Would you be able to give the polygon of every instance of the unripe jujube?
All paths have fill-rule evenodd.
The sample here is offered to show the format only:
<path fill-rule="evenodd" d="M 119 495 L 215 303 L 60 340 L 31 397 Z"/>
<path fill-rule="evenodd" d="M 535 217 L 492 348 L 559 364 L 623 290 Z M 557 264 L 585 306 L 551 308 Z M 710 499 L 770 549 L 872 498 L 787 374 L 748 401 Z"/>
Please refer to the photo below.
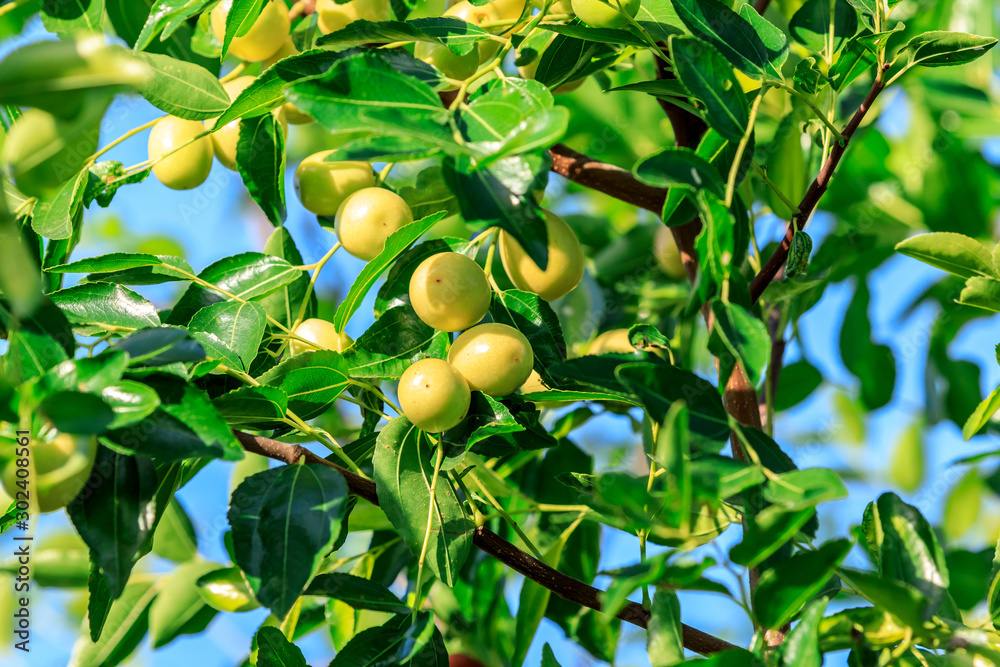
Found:
<path fill-rule="evenodd" d="M 548 240 L 548 261 L 544 271 L 536 264 L 513 237 L 504 231 L 500 231 L 499 246 L 503 265 L 512 282 L 518 289 L 533 292 L 548 301 L 552 301 L 568 293 L 578 285 L 584 274 L 584 254 L 576 235 L 562 219 L 546 210 L 544 214 Z"/>
<path fill-rule="evenodd" d="M 326 161 L 325 158 L 335 151 L 330 150 L 313 154 L 302 160 L 295 172 L 294 185 L 297 196 L 305 208 L 316 215 L 327 216 L 334 216 L 345 199 L 355 191 L 375 186 L 375 175 L 369 163 L 357 161 Z"/>
<path fill-rule="evenodd" d="M 338 352 L 344 352 L 350 347 L 353 341 L 346 333 L 338 332 L 334 324 L 326 320 L 315 318 L 303 320 L 293 331 L 294 336 L 310 342 L 304 342 L 293 337 L 289 342 L 289 351 L 292 356 L 308 351 L 320 349 L 332 350 Z"/>
<path fill-rule="evenodd" d="M 318 26 L 321 32 L 326 34 L 340 30 L 356 20 L 365 19 L 371 21 L 384 21 L 392 19 L 389 0 L 351 0 L 343 4 L 338 4 L 333 0 L 317 0 L 315 10 L 318 17 Z"/>
<path fill-rule="evenodd" d="M 234 171 L 238 170 L 236 154 L 240 135 L 240 119 L 235 119 L 212 133 L 211 138 L 215 156 L 222 165 L 229 169 Z M 233 102 L 256 78 L 252 76 L 241 76 L 222 85 Z M 281 124 L 283 135 L 287 138 L 287 122 L 280 108 L 272 112 L 276 120 Z M 205 120 L 205 128 L 214 129 L 217 119 Z"/>
<path fill-rule="evenodd" d="M 182 190 L 192 189 L 202 184 L 207 178 L 211 169 L 213 153 L 213 146 L 211 138 L 207 136 L 195 139 L 206 130 L 204 125 L 196 121 L 169 116 L 159 121 L 152 129 L 148 141 L 148 153 L 150 159 L 156 159 L 191 141 L 187 146 L 168 155 L 154 164 L 152 170 L 159 181 L 171 189 Z"/>
<path fill-rule="evenodd" d="M 24 194 L 42 198 L 50 196 L 66 181 L 78 173 L 83 167 L 88 157 L 98 149 L 99 125 L 76 120 L 64 120 L 40 109 L 27 109 L 11 126 L 0 151 L 0 161 L 9 169 L 16 185 Z"/>
<path fill-rule="evenodd" d="M 681 258 L 680 252 L 670 228 L 662 226 L 657 231 L 654 241 L 654 254 L 657 264 L 666 275 L 676 280 L 685 278 L 687 274 Z"/>
<path fill-rule="evenodd" d="M 426 42 L 417 42 L 414 51 L 414 56 L 418 59 L 433 66 L 450 79 L 463 80 L 473 75 L 478 69 L 480 62 L 479 53 L 474 49 L 463 55 L 458 55 L 449 49 L 446 45 Z"/>
<path fill-rule="evenodd" d="M 526 337 L 518 330 L 505 324 L 489 323 L 478 325 L 460 335 L 453 343 L 447 359 L 465 378 L 471 389 L 477 390 L 494 397 L 508 396 L 523 385 L 530 375 L 534 360 L 532 349 Z"/>
<path fill-rule="evenodd" d="M 290 28 L 289 9 L 282 0 L 271 0 L 265 4 L 260 14 L 246 35 L 234 37 L 229 44 L 229 52 L 242 60 L 253 62 L 266 60 L 280 48 L 288 36 Z M 222 0 L 211 12 L 211 25 L 213 33 L 220 42 L 224 41 L 226 30 L 226 18 L 232 6 L 232 0 Z"/>
<path fill-rule="evenodd" d="M 608 353 L 636 353 L 637 349 L 631 344 L 629 337 L 629 330 L 622 328 L 607 331 L 599 335 L 590 345 L 588 350 L 588 354 L 593 355 L 598 355 Z"/>
<path fill-rule="evenodd" d="M 345 199 L 336 213 L 335 222 L 335 231 L 345 250 L 352 255 L 361 259 L 370 260 L 377 256 L 383 249 L 387 238 L 394 232 L 413 221 L 413 215 L 408 205 L 400 196 L 386 189 L 375 187 L 369 187 L 354 192 Z"/>
<path fill-rule="evenodd" d="M 36 497 L 41 513 L 53 512 L 66 506 L 82 491 L 90 475 L 97 452 L 97 440 L 95 436 L 78 436 L 62 433 L 49 441 L 34 440 L 31 444 L 30 458 L 34 477 L 32 481 L 36 490 Z M 8 495 L 17 498 L 17 492 L 24 490 L 17 485 L 18 481 L 29 479 L 29 473 L 18 475 L 19 470 L 29 470 L 16 465 L 18 460 L 14 459 L 7 462 L 2 475 L 2 484 Z"/>
<path fill-rule="evenodd" d="M 480 266 L 473 260 L 459 253 L 447 252 L 434 255 L 423 260 L 412 275 L 409 284 L 409 295 L 411 304 L 418 317 L 425 323 L 435 329 L 448 332 L 467 329 L 482 320 L 489 308 L 491 293 L 485 274 Z"/>
<path fill-rule="evenodd" d="M 425 358 L 409 366 L 401 377 L 397 391 L 403 413 L 409 421 L 422 430 L 432 433 L 440 433 L 453 427 L 462 421 L 469 409 L 471 398 L 469 386 L 459 371 L 446 361 L 435 358 Z"/>
<path fill-rule="evenodd" d="M 443 16 L 461 19 L 469 23 L 479 26 L 485 23 L 500 21 L 501 17 L 499 11 L 491 4 L 476 6 L 466 0 L 462 0 L 449 8 Z M 499 42 L 490 39 L 479 42 L 473 51 L 478 52 L 479 62 L 483 63 L 496 54 L 500 46 Z"/>
<path fill-rule="evenodd" d="M 573 13 L 589 26 L 599 28 L 622 28 L 630 24 L 622 12 L 634 18 L 640 6 L 640 0 L 572 0 L 571 4 Z"/>

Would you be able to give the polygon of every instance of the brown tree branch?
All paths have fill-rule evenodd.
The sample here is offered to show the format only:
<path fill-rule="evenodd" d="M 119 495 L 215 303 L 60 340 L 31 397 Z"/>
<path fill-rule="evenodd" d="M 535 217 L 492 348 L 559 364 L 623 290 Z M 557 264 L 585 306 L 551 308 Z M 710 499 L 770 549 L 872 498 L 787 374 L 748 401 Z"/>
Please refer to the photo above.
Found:
<path fill-rule="evenodd" d="M 842 144 L 836 142 L 827 160 L 810 186 L 798 207 L 799 211 L 787 225 L 786 233 L 779 246 L 751 282 L 750 291 L 752 300 L 756 302 L 785 265 L 796 225 L 801 230 L 806 226 L 819 201 L 828 188 L 835 171 L 845 153 L 850 141 L 876 99 L 885 87 L 884 76 L 889 64 L 879 69 L 867 95 L 842 132 L 844 139 Z"/>
<path fill-rule="evenodd" d="M 601 609 L 600 590 L 562 573 L 529 555 L 484 526 L 476 529 L 472 544 L 517 572 L 567 600 L 598 611 Z M 308 463 L 322 465 L 338 470 L 344 477 L 350 492 L 375 505 L 379 504 L 375 483 L 318 456 L 300 445 L 289 444 L 233 429 L 245 450 L 292 465 L 302 459 Z M 739 647 L 686 625 L 682 625 L 684 647 L 704 656 Z M 646 629 L 651 614 L 639 604 L 629 601 L 616 616 L 621 620 Z"/>
<path fill-rule="evenodd" d="M 754 7 L 758 14 L 763 15 L 766 11 L 770 4 L 770 0 L 756 0 Z"/>

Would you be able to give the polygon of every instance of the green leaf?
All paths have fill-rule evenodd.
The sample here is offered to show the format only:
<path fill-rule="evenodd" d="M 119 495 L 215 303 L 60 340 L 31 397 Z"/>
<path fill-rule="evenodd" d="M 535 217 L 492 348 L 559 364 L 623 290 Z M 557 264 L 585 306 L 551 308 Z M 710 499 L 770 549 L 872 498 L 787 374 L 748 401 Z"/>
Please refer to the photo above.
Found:
<path fill-rule="evenodd" d="M 793 511 L 809 508 L 825 502 L 846 498 L 848 494 L 837 472 L 824 468 L 810 468 L 785 472 L 769 480 L 763 491 L 764 498 L 772 503 Z"/>
<path fill-rule="evenodd" d="M 297 280 L 303 272 L 285 260 L 268 254 L 249 252 L 222 259 L 212 264 L 198 274 L 199 278 L 243 300 L 250 300 L 267 295 Z M 195 313 L 205 306 L 227 300 L 226 296 L 197 284 L 192 284 L 179 299 L 166 322 L 170 324 L 186 324 Z"/>
<path fill-rule="evenodd" d="M 973 468 L 966 473 L 951 490 L 946 499 L 941 523 L 945 536 L 952 542 L 959 540 L 976 524 L 981 511 L 984 489 L 983 483 L 977 471 Z"/>
<path fill-rule="evenodd" d="M 48 268 L 45 272 L 58 274 L 71 273 L 115 273 L 131 269 L 161 265 L 163 260 L 154 255 L 143 253 L 126 253 L 122 252 L 102 255 Z"/>
<path fill-rule="evenodd" d="M 925 469 L 924 443 L 922 435 L 922 420 L 917 419 L 902 431 L 896 442 L 889 465 L 889 473 L 892 480 L 901 490 L 908 492 L 914 492 L 923 482 Z"/>
<path fill-rule="evenodd" d="M 1000 618 L 1000 539 L 998 539 L 998 543 L 996 548 L 989 580 L 988 590 L 986 596 L 989 614 L 994 623 Z"/>
<path fill-rule="evenodd" d="M 528 393 L 522 395 L 522 399 L 537 403 L 562 402 L 568 403 L 586 401 L 609 401 L 622 402 L 636 406 L 642 405 L 638 401 L 617 394 L 594 391 L 559 390 L 549 390 Z"/>
<path fill-rule="evenodd" d="M 162 584 L 162 590 L 153 602 L 149 614 L 149 629 L 154 649 L 165 646 L 181 635 L 202 633 L 215 616 L 217 611 L 205 603 L 199 594 L 196 583 L 201 576 L 219 568 L 218 564 L 206 561 L 192 561 L 181 565 L 165 578 Z"/>
<path fill-rule="evenodd" d="M 829 73 L 834 90 L 841 91 L 859 76 L 874 67 L 876 63 L 876 57 L 859 38 L 853 38 L 844 46 Z"/>
<path fill-rule="evenodd" d="M 284 418 L 288 405 L 288 396 L 284 391 L 275 387 L 263 386 L 243 386 L 216 398 L 213 402 L 220 415 L 230 424 L 263 424 L 276 422 Z"/>
<path fill-rule="evenodd" d="M 414 19 L 407 21 L 371 21 L 363 19 L 354 21 L 344 28 L 320 37 L 315 44 L 321 47 L 349 47 L 415 41 L 444 44 L 457 55 L 465 55 L 475 48 L 477 43 L 488 38 L 490 34 L 476 25 L 454 17 L 441 16 Z"/>
<path fill-rule="evenodd" d="M 683 630 L 681 620 L 681 609 L 676 593 L 668 589 L 658 589 L 653 598 L 649 623 L 647 630 L 647 651 L 652 667 L 670 667 L 684 661 Z"/>
<path fill-rule="evenodd" d="M 219 73 L 221 63 L 218 54 L 209 57 L 195 51 L 197 39 L 195 27 L 187 23 L 186 18 L 172 23 L 168 32 L 165 28 L 162 39 L 149 41 L 152 37 L 145 29 L 147 21 L 154 20 L 154 0 L 104 0 L 106 13 L 115 32 L 128 46 L 140 51 L 162 53 L 183 61 L 196 63 L 215 74 Z M 203 2 L 199 11 L 205 7 L 207 3 Z M 139 42 L 140 36 L 144 42 Z"/>
<path fill-rule="evenodd" d="M 870 411 L 885 406 L 891 399 L 895 382 L 895 361 L 890 347 L 874 343 L 871 339 L 871 328 L 868 316 L 869 302 L 869 292 L 863 276 L 859 279 L 857 291 L 846 313 L 840 337 L 840 352 L 845 365 L 861 382 L 861 400 Z"/>
<path fill-rule="evenodd" d="M 998 386 L 978 405 L 963 426 L 963 435 L 965 440 L 969 440 L 981 430 L 991 419 L 998 409 L 1000 409 L 1000 386 Z"/>
<path fill-rule="evenodd" d="M 813 393 L 823 382 L 823 375 L 806 360 L 803 359 L 783 367 L 780 373 L 777 393 L 774 402 L 775 411 L 781 411 L 789 409 L 797 405 L 813 394 Z"/>
<path fill-rule="evenodd" d="M 347 486 L 339 472 L 325 466 L 310 464 L 299 464 L 271 469 L 246 478 L 233 493 L 228 516 L 232 531 L 236 562 L 244 572 L 258 600 L 280 619 L 284 618 L 315 575 L 320 564 L 340 535 L 341 523 L 347 508 Z"/>
<path fill-rule="evenodd" d="M 896 251 L 906 256 L 914 258 L 963 278 L 969 278 L 977 276 L 996 278 L 997 274 L 990 251 L 976 240 L 964 235 L 950 232 L 937 232 L 908 238 L 895 246 Z"/>
<path fill-rule="evenodd" d="M 196 583 L 199 593 L 207 604 L 220 611 L 231 613 L 249 611 L 259 607 L 239 567 L 232 567 L 216 569 L 200 577 Z"/>
<path fill-rule="evenodd" d="M 135 38 L 133 46 L 136 52 L 144 51 L 153 44 L 157 36 L 162 34 L 160 41 L 167 39 L 181 26 L 185 25 L 187 20 L 202 13 L 207 6 L 211 4 L 213 0 L 156 0 L 150 9 L 141 30 Z"/>
<path fill-rule="evenodd" d="M 102 633 L 100 639 L 92 642 L 85 632 L 78 638 L 69 661 L 69 667 L 109 667 L 121 663 L 136 649 L 143 639 L 149 626 L 149 616 L 151 606 L 161 588 L 148 578 L 129 583 L 119 598 L 110 605 L 105 623 L 110 628 L 114 628 L 114 632 Z"/>
<path fill-rule="evenodd" d="M 289 327 L 294 323 L 306 294 L 310 279 L 307 273 L 302 272 L 297 279 L 273 293 L 258 299 L 268 315 L 284 326 Z M 289 231 L 284 226 L 275 228 L 264 247 L 265 253 L 285 260 L 294 266 L 300 266 L 305 263 Z M 305 309 L 303 319 L 315 317 L 317 305 L 316 293 L 310 291 L 309 302 Z"/>
<path fill-rule="evenodd" d="M 234 0 L 226 16 L 225 29 L 221 54 L 224 59 L 234 38 L 246 35 L 260 15 L 267 0 Z"/>
<path fill-rule="evenodd" d="M 514 640 L 511 663 L 513 667 L 521 667 L 529 648 L 533 642 L 551 596 L 551 590 L 536 581 L 525 579 L 519 595 L 518 612 L 515 618 Z M 558 568 L 562 553 L 571 532 L 564 532 L 542 555 L 541 561 L 554 568 Z"/>
<path fill-rule="evenodd" d="M 713 440 L 727 439 L 729 432 L 728 417 L 716 387 L 699 376 L 671 365 L 645 362 L 632 362 L 619 364 L 615 374 L 643 404 L 652 419 L 660 423 L 665 419 L 672 403 L 684 400 L 691 412 L 691 430 Z"/>
<path fill-rule="evenodd" d="M 177 362 L 199 361 L 205 358 L 204 350 L 185 328 L 163 326 L 158 328 L 141 329 L 111 344 L 112 349 L 127 352 L 130 357 L 130 365 L 163 366 Z"/>
<path fill-rule="evenodd" d="M 435 628 L 432 615 L 428 612 L 420 612 L 412 624 L 410 615 L 396 615 L 382 625 L 361 631 L 339 650 L 329 667 L 379 667 L 392 665 L 402 667 L 448 667 L 449 660 L 440 631 Z"/>
<path fill-rule="evenodd" d="M 1000 313 L 1000 280 L 983 277 L 972 277 L 967 280 L 965 288 L 961 291 L 958 302 L 962 304 Z"/>
<path fill-rule="evenodd" d="M 76 328 L 91 333 L 124 329 L 141 329 L 160 326 L 160 321 L 155 306 L 149 301 L 135 292 L 122 286 L 108 283 L 95 283 L 79 285 L 49 294 L 53 302 L 62 309 L 70 323 Z"/>
<path fill-rule="evenodd" d="M 21 382 L 43 374 L 47 370 L 70 358 L 75 352 L 76 342 L 65 314 L 46 297 L 30 316 L 15 319 L 4 302 L 0 300 L 0 322 L 7 331 L 8 345 L 5 364 L 12 381 Z"/>
<path fill-rule="evenodd" d="M 259 383 L 282 389 L 288 397 L 288 409 L 295 413 L 301 419 L 308 420 L 324 412 L 348 385 L 348 367 L 343 357 L 338 353 L 328 350 L 305 351 L 284 361 L 258 378 Z"/>
<path fill-rule="evenodd" d="M 504 404 L 478 391 L 473 391 L 470 406 L 466 416 L 459 425 L 444 433 L 444 441 L 463 446 L 468 450 L 481 441 L 491 437 L 506 434 L 517 433 L 525 430 Z"/>
<path fill-rule="evenodd" d="M 39 411 L 61 432 L 80 434 L 101 434 L 114 421 L 114 412 L 99 396 L 75 391 L 59 391 L 44 398 L 38 406 Z"/>
<path fill-rule="evenodd" d="M 51 239 L 68 239 L 73 237 L 76 217 L 80 212 L 80 205 L 85 185 L 90 171 L 84 169 L 61 185 L 57 191 L 50 197 L 40 200 L 33 210 L 31 225 L 35 232 L 44 237 Z"/>
<path fill-rule="evenodd" d="M 777 628 L 791 621 L 806 604 L 825 589 L 829 580 L 852 547 L 852 543 L 845 538 L 825 543 L 814 551 L 805 551 L 798 553 L 774 568 L 767 569 L 762 573 L 754 595 L 754 610 L 763 627 Z"/>
<path fill-rule="evenodd" d="M 670 40 L 670 50 L 677 76 L 692 97 L 696 98 L 704 104 L 706 119 L 709 125 L 725 138 L 735 142 L 740 141 L 746 132 L 749 119 L 749 109 L 746 97 L 730 64 L 717 49 L 710 44 L 696 37 L 675 37 Z"/>
<path fill-rule="evenodd" d="M 284 140 L 282 126 L 271 113 L 241 120 L 236 155 L 236 160 L 240 175 L 250 194 L 272 224 L 276 227 L 281 226 L 287 215 L 284 190 L 285 162 Z"/>
<path fill-rule="evenodd" d="M 264 307 L 255 302 L 236 302 L 228 301 L 207 306 L 198 311 L 191 319 L 189 326 L 190 331 L 203 331 L 214 334 L 230 349 L 236 352 L 243 364 L 239 370 L 247 370 L 258 353 L 266 325 L 266 315 Z"/>
<path fill-rule="evenodd" d="M 90 492 L 80 496 L 67 506 L 68 513 L 77 531 L 89 547 L 109 586 L 112 598 L 121 597 L 133 566 L 138 559 L 140 550 L 151 536 L 155 526 L 149 521 L 158 488 L 157 474 L 153 462 L 146 457 L 122 455 L 100 445 L 91 478 L 86 485 Z"/>
<path fill-rule="evenodd" d="M 802 613 L 798 624 L 788 634 L 782 657 L 782 667 L 822 667 L 823 657 L 819 644 L 820 634 L 820 626 L 829 598 L 820 598 L 809 604 Z"/>
<path fill-rule="evenodd" d="M 856 10 L 845 0 L 835 0 L 834 4 L 827 0 L 807 0 L 794 14 L 789 23 L 789 30 L 795 40 L 813 52 L 825 52 L 830 46 L 828 41 L 832 31 L 832 54 L 837 53 L 844 44 L 858 32 L 858 19 Z"/>
<path fill-rule="evenodd" d="M 720 367 L 719 376 L 726 379 L 719 384 L 723 386 L 730 376 L 735 365 L 739 365 L 750 384 L 755 387 L 759 384 L 764 375 L 764 371 L 770 359 L 771 341 L 767 326 L 750 312 L 735 303 L 726 303 L 720 300 L 712 300 L 711 309 L 715 319 L 715 325 L 712 330 L 709 343 L 709 349 L 719 360 Z"/>
<path fill-rule="evenodd" d="M 165 55 L 138 52 L 134 56 L 150 68 L 152 74 L 139 85 L 134 86 L 135 90 L 155 107 L 174 116 L 190 120 L 203 120 L 215 117 L 227 109 L 230 104 L 229 96 L 216 76 L 201 66 Z"/>
<path fill-rule="evenodd" d="M 373 463 L 380 505 L 413 554 L 420 554 L 426 537 L 428 542 L 426 564 L 441 581 L 450 587 L 455 585 L 460 568 L 468 557 L 472 542 L 473 524 L 467 517 L 447 477 L 443 474 L 439 476 L 433 497 L 429 491 L 434 470 L 427 441 L 419 430 L 402 416 L 394 419 L 379 433 Z"/>
<path fill-rule="evenodd" d="M 781 80 L 780 64 L 787 55 L 787 42 L 782 50 L 772 39 L 772 31 L 763 29 L 751 23 L 718 0 L 670 0 L 684 24 L 692 33 L 716 47 L 731 64 L 753 78 L 759 79 L 765 76 Z M 762 33 L 768 37 L 766 42 Z"/>
<path fill-rule="evenodd" d="M 197 538 L 190 520 L 180 502 L 175 498 L 171 498 L 169 505 L 163 513 L 153 538 L 152 549 L 155 554 L 177 563 L 184 563 L 195 559 L 197 555 Z"/>
<path fill-rule="evenodd" d="M 365 265 L 337 310 L 333 322 L 338 331 L 343 331 L 346 325 L 380 275 L 415 241 L 446 216 L 443 211 L 425 217 L 411 223 L 392 233 L 386 240 L 383 250 Z"/>
<path fill-rule="evenodd" d="M 543 378 L 550 377 L 548 368 L 565 360 L 567 352 L 559 319 L 549 304 L 536 294 L 514 289 L 493 293 L 489 311 L 495 322 L 508 325 L 520 331 L 528 340 L 534 354 L 534 366 Z"/>
<path fill-rule="evenodd" d="M 685 148 L 668 148 L 641 159 L 632 169 L 637 178 L 647 184 L 656 187 L 671 188 L 678 187 L 694 193 L 703 187 L 709 189 L 719 197 L 724 197 L 725 184 L 720 177 L 717 169 L 693 150 Z"/>
<path fill-rule="evenodd" d="M 993 37 L 980 36 L 960 32 L 930 31 L 913 37 L 900 51 L 896 57 L 904 56 L 907 60 L 907 68 L 919 65 L 927 67 L 935 67 L 959 65 L 971 62 L 984 55 L 996 45 L 998 40 Z"/>
<path fill-rule="evenodd" d="M 870 599 L 876 608 L 891 614 L 904 624 L 914 628 L 922 627 L 933 615 L 933 611 L 924 595 L 913 586 L 900 581 L 896 581 L 867 572 L 853 571 L 845 568 L 840 571 L 866 598 Z"/>
<path fill-rule="evenodd" d="M 90 640 L 95 643 L 100 639 L 104 625 L 108 617 L 113 601 L 108 583 L 91 553 L 90 571 L 88 579 L 88 595 L 87 620 Z"/>
<path fill-rule="evenodd" d="M 560 663 L 556 659 L 554 654 L 549 644 L 547 643 L 543 645 L 541 667 L 561 667 Z"/>
<path fill-rule="evenodd" d="M 63 35 L 68 35 L 79 32 L 100 33 L 103 4 L 102 0 L 66 0 L 59 2 L 43 3 L 42 22 L 47 31 Z"/>
<path fill-rule="evenodd" d="M 305 591 L 306 595 L 322 596 L 342 601 L 357 609 L 365 609 L 403 615 L 410 611 L 406 604 L 384 586 L 364 578 L 341 572 L 329 572 L 316 577 Z"/>
<path fill-rule="evenodd" d="M 423 323 L 408 305 L 393 308 L 381 315 L 365 333 L 355 341 L 343 355 L 352 378 L 375 378 L 398 379 L 413 362 L 426 357 L 445 358 L 451 338 L 447 333 L 435 330 Z"/>
<path fill-rule="evenodd" d="M 131 285 L 147 285 L 186 280 L 195 274 L 193 268 L 182 258 L 170 256 L 159 255 L 155 258 L 159 260 L 159 263 L 106 272 L 100 270 L 85 277 L 85 282 L 110 282 Z M 74 266 L 74 263 L 66 266 Z"/>
<path fill-rule="evenodd" d="M 263 626 L 258 631 L 254 639 L 257 650 L 257 667 L 308 667 L 304 657 L 300 649 L 286 639 L 281 630 L 275 627 Z"/>
<path fill-rule="evenodd" d="M 778 506 L 769 506 L 753 515 L 748 514 L 748 520 L 742 541 L 730 550 L 730 559 L 735 563 L 749 567 L 755 567 L 777 551 L 796 535 L 815 514 L 812 508 L 790 511 Z"/>

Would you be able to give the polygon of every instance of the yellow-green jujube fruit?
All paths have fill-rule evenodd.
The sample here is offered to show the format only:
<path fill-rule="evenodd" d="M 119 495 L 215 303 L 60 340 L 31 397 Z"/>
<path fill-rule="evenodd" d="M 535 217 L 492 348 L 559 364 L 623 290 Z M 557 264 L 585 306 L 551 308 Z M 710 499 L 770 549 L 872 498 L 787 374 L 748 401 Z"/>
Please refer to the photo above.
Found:
<path fill-rule="evenodd" d="M 289 35 L 290 27 L 289 9 L 282 0 L 271 0 L 265 4 L 259 16 L 247 33 L 232 39 L 229 46 L 229 53 L 245 61 L 256 62 L 266 60 L 279 50 Z M 225 38 L 227 16 L 232 6 L 232 0 L 222 0 L 211 12 L 211 27 L 216 38 L 222 43 Z"/>
<path fill-rule="evenodd" d="M 571 5 L 574 14 L 590 27 L 605 28 L 621 28 L 627 26 L 629 23 L 623 12 L 634 18 L 641 4 L 641 0 L 572 0 Z"/>
<path fill-rule="evenodd" d="M 414 57 L 434 67 L 447 77 L 458 80 L 464 80 L 476 73 L 480 63 L 479 53 L 474 49 L 464 55 L 457 55 L 445 45 L 426 42 L 418 42 L 414 49 Z"/>
<path fill-rule="evenodd" d="M 160 182 L 171 189 L 180 190 L 192 189 L 202 184 L 207 178 L 211 169 L 213 153 L 213 144 L 210 136 L 195 139 L 206 130 L 201 122 L 168 116 L 157 123 L 151 130 L 148 142 L 148 152 L 150 160 L 158 158 L 189 142 L 191 143 L 155 163 L 152 169 L 154 174 Z"/>
<path fill-rule="evenodd" d="M 452 332 L 466 329 L 480 322 L 489 309 L 491 291 L 483 269 L 473 260 L 459 253 L 447 252 L 432 255 L 421 262 L 412 275 L 409 284 L 410 303 L 419 318 L 427 325 L 438 330 Z"/>
<path fill-rule="evenodd" d="M 346 333 L 338 332 L 334 324 L 326 320 L 315 318 L 305 320 L 292 330 L 295 337 L 289 338 L 289 351 L 292 356 L 308 351 L 312 351 L 320 349 L 337 351 L 341 353 L 345 351 L 353 344 L 353 340 Z"/>
<path fill-rule="evenodd" d="M 61 185 L 80 172 L 87 160 L 98 148 L 99 128 L 97 124 L 64 120 L 40 109 L 31 108 L 25 111 L 10 127 L 0 151 L 0 160 L 9 171 L 17 187 L 26 195 L 44 198 L 53 195 Z"/>
<path fill-rule="evenodd" d="M 422 430 L 431 433 L 440 433 L 458 425 L 466 415 L 470 405 L 471 397 L 469 385 L 460 372 L 451 364 L 444 360 L 435 358 L 425 358 L 414 363 L 406 369 L 400 379 L 397 392 L 403 414 L 409 421 Z"/>
<path fill-rule="evenodd" d="M 387 238 L 394 232 L 413 221 L 413 217 L 411 209 L 400 196 L 386 189 L 377 187 L 367 187 L 352 193 L 345 199 L 336 213 L 335 222 L 335 233 L 346 251 L 357 258 L 370 260 L 377 256 L 383 249 Z"/>
<path fill-rule="evenodd" d="M 356 20 L 363 19 L 376 22 L 389 20 L 392 18 L 390 5 L 388 0 L 351 0 L 343 4 L 338 4 L 333 0 L 317 0 L 316 5 L 316 12 L 318 19 L 318 27 L 322 33 L 327 34 L 340 30 Z"/>
<path fill-rule="evenodd" d="M 462 19 L 467 22 L 478 26 L 502 20 L 500 13 L 492 3 L 477 7 L 466 0 L 462 0 L 445 11 L 444 16 Z M 491 39 L 479 42 L 473 51 L 478 52 L 479 62 L 484 63 L 495 55 L 499 51 L 500 43 Z"/>
<path fill-rule="evenodd" d="M 98 443 L 95 436 L 79 436 L 62 433 L 47 441 L 37 440 L 29 444 L 31 468 L 18 467 L 16 458 L 7 462 L 2 475 L 2 484 L 8 495 L 17 498 L 17 492 L 23 490 L 17 483 L 32 476 L 30 483 L 34 485 L 39 509 L 44 513 L 56 511 L 66 506 L 82 491 L 88 479 L 96 457 Z M 18 470 L 28 470 L 27 476 L 18 474 Z"/>
<path fill-rule="evenodd" d="M 544 214 L 548 240 L 548 260 L 545 270 L 541 269 L 513 237 L 505 231 L 500 231 L 499 246 L 503 265 L 512 282 L 518 289 L 535 293 L 547 301 L 552 301 L 568 293 L 578 285 L 584 274 L 585 257 L 578 239 L 570 227 L 561 218 L 545 210 Z"/>
<path fill-rule="evenodd" d="M 330 217 L 335 216 L 340 206 L 347 197 L 356 191 L 375 186 L 375 176 L 370 163 L 358 161 L 326 161 L 325 158 L 335 151 L 331 150 L 316 153 L 302 160 L 294 174 L 294 188 L 300 201 L 306 209 L 317 215 Z"/>
<path fill-rule="evenodd" d="M 533 352 L 527 338 L 518 330 L 505 324 L 489 323 L 478 325 L 461 334 L 454 342 L 449 352 L 448 360 L 465 378 L 471 388 L 494 397 L 502 397 L 512 393 L 522 386 L 529 377 L 533 367 L 534 359 Z"/>
<path fill-rule="evenodd" d="M 236 155 L 240 133 L 240 120 L 236 119 L 228 123 L 211 134 L 211 139 L 214 149 L 215 156 L 223 166 L 233 171 L 238 171 Z M 241 76 L 222 85 L 233 102 L 256 78 L 252 76 Z M 277 121 L 281 124 L 283 134 L 287 139 L 287 121 L 280 106 L 278 110 L 272 111 Z M 212 130 L 215 126 L 216 119 L 205 120 L 205 127 Z"/>
<path fill-rule="evenodd" d="M 638 351 L 631 343 L 629 339 L 629 330 L 622 328 L 607 331 L 599 335 L 590 345 L 587 353 L 591 355 L 596 355 L 608 353 L 634 353 Z"/>
<path fill-rule="evenodd" d="M 685 278 L 687 274 L 681 258 L 681 254 L 670 228 L 662 225 L 657 231 L 654 241 L 654 256 L 657 264 L 664 273 L 671 278 L 677 280 Z"/>

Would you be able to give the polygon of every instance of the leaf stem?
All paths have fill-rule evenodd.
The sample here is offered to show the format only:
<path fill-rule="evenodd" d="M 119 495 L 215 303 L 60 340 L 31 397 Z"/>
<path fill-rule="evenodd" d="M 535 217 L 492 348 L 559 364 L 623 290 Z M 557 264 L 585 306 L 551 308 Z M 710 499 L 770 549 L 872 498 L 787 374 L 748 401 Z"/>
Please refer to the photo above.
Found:
<path fill-rule="evenodd" d="M 421 602 L 421 590 L 423 571 L 431 535 L 434 513 L 436 506 L 436 489 L 441 470 L 444 451 L 443 442 L 438 441 L 433 474 L 430 487 L 430 495 L 427 524 L 424 539 L 418 561 L 418 567 L 411 615 L 415 618 L 419 610 Z"/>
<path fill-rule="evenodd" d="M 747 128 L 738 145 L 737 151 L 728 176 L 725 200 L 725 205 L 728 209 L 731 206 L 735 190 L 735 184 L 740 164 L 750 138 L 753 134 L 755 124 L 760 105 L 766 92 L 766 87 L 762 87 L 755 98 L 750 110 Z"/>
<path fill-rule="evenodd" d="M 125 133 L 96 152 L 87 159 L 87 165 L 91 164 L 95 162 L 97 158 L 129 138 L 143 131 L 152 127 L 168 116 L 164 115 L 154 119 L 135 128 Z"/>
<path fill-rule="evenodd" d="M 543 556 L 538 549 L 522 530 L 517 522 L 512 518 L 478 478 L 475 473 L 474 469 L 470 468 L 467 475 L 477 486 L 482 494 L 493 507 L 511 527 L 524 543 L 535 558 L 543 561 Z"/>
<path fill-rule="evenodd" d="M 772 87 L 781 89 L 797 97 L 804 102 L 817 118 L 821 121 L 837 140 L 842 147 L 845 142 L 845 137 L 827 116 L 817 107 L 813 103 L 808 96 L 793 87 L 781 82 L 773 81 L 765 81 L 762 87 Z"/>

